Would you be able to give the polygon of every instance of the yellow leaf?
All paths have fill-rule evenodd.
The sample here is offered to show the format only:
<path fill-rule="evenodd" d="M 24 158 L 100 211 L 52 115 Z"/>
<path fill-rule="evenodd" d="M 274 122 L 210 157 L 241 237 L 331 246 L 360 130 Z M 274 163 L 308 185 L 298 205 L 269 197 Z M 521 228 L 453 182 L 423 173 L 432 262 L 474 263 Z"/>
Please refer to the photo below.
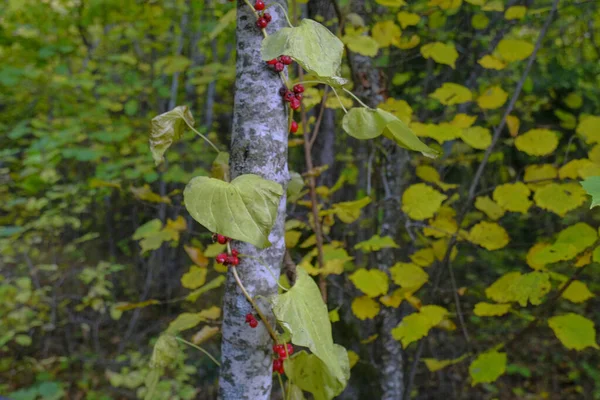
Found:
<path fill-rule="evenodd" d="M 348 357 L 349 361 L 349 368 L 353 368 L 356 365 L 360 358 L 359 358 L 358 354 L 351 350 L 347 350 Z"/>
<path fill-rule="evenodd" d="M 558 145 L 558 138 L 556 132 L 546 129 L 532 129 L 516 138 L 514 143 L 516 148 L 521 151 L 533 156 L 543 156 L 551 154 L 555 150 Z"/>
<path fill-rule="evenodd" d="M 526 185 L 521 182 L 518 182 L 513 184 L 505 184 L 497 186 L 493 193 L 493 199 L 503 208 L 508 211 L 526 213 L 532 204 L 532 203 L 528 198 L 531 193 L 530 189 Z"/>
<path fill-rule="evenodd" d="M 383 48 L 388 47 L 392 44 L 394 40 L 398 41 L 400 40 L 401 32 L 400 28 L 391 20 L 384 21 L 378 22 L 374 25 L 372 29 L 372 33 L 373 39 L 378 42 L 380 47 Z"/>
<path fill-rule="evenodd" d="M 550 264 L 560 261 L 564 261 L 572 259 L 594 244 L 597 239 L 597 231 L 586 223 L 579 222 L 566 228 L 559 233 L 555 242 L 551 245 L 543 247 L 531 256 L 533 262 L 537 264 Z"/>
<path fill-rule="evenodd" d="M 199 267 L 194 265 L 190 267 L 190 270 L 182 276 L 181 281 L 182 286 L 189 289 L 196 289 L 202 286 L 206 282 L 207 268 L 205 267 Z"/>
<path fill-rule="evenodd" d="M 330 311 L 329 311 L 328 315 L 329 315 L 330 322 L 333 323 L 338 322 L 340 319 L 338 308 L 335 309 Z"/>
<path fill-rule="evenodd" d="M 548 319 L 548 323 L 551 328 L 557 337 L 565 347 L 569 349 L 582 350 L 588 347 L 599 349 L 596 339 L 596 331 L 594 327 L 594 322 L 580 315 L 573 313 L 552 317 Z"/>
<path fill-rule="evenodd" d="M 479 30 L 484 29 L 489 25 L 489 18 L 484 14 L 475 14 L 471 19 L 471 24 L 474 28 Z"/>
<path fill-rule="evenodd" d="M 445 105 L 454 105 L 472 101 L 472 95 L 471 91 L 467 88 L 461 85 L 453 83 L 445 83 L 429 96 L 436 99 Z"/>
<path fill-rule="evenodd" d="M 481 6 L 485 4 L 487 0 L 465 0 L 467 3 L 478 6 Z"/>
<path fill-rule="evenodd" d="M 452 121 L 451 120 L 450 124 L 459 128 L 463 129 L 471 127 L 476 120 L 477 120 L 477 116 L 472 116 L 467 114 L 459 113 L 460 114 L 456 114 Z"/>
<path fill-rule="evenodd" d="M 403 11 L 402 11 L 397 14 L 397 18 L 400 23 L 402 28 L 404 29 L 409 26 L 413 26 L 418 24 L 420 20 L 420 16 L 417 14 L 412 13 Z"/>
<path fill-rule="evenodd" d="M 409 257 L 413 263 L 422 267 L 427 267 L 431 265 L 435 260 L 435 256 L 432 248 L 425 248 L 418 250 Z"/>
<path fill-rule="evenodd" d="M 410 344 L 424 337 L 428 334 L 429 330 L 438 324 L 447 316 L 448 312 L 446 309 L 438 306 L 429 305 L 421 308 L 420 312 L 411 314 L 403 318 L 401 322 L 391 331 L 392 337 L 397 340 L 401 341 L 403 347 L 405 348 Z"/>
<path fill-rule="evenodd" d="M 456 221 L 453 217 L 438 215 L 434 218 L 429 220 L 428 227 L 423 228 L 423 233 L 425 236 L 439 238 L 451 236 L 458 231 L 458 226 Z"/>
<path fill-rule="evenodd" d="M 527 264 L 534 270 L 545 270 L 545 263 L 541 263 L 536 260 L 538 254 L 546 249 L 552 245 L 545 243 L 537 243 L 530 248 L 527 254 L 526 259 Z"/>
<path fill-rule="evenodd" d="M 435 255 L 438 261 L 442 261 L 444 258 L 448 248 L 448 238 L 442 238 L 432 243 L 432 247 Z M 458 252 L 458 251 L 455 245 L 451 251 L 450 258 L 452 260 L 454 260 Z"/>
<path fill-rule="evenodd" d="M 431 358 L 423 358 L 422 360 L 426 365 L 427 369 L 431 372 L 435 372 L 440 370 L 450 365 L 456 364 L 460 362 L 466 358 L 466 354 L 458 358 L 446 360 L 439 360 Z M 465 0 L 468 1 L 470 0 Z"/>
<path fill-rule="evenodd" d="M 574 92 L 570 92 L 564 99 L 564 102 L 569 108 L 574 109 L 580 109 L 583 104 L 583 98 L 578 94 Z"/>
<path fill-rule="evenodd" d="M 488 148 L 490 145 L 492 140 L 492 136 L 489 129 L 478 126 L 463 129 L 460 137 L 467 144 L 475 149 L 483 150 Z"/>
<path fill-rule="evenodd" d="M 510 304 L 493 304 L 484 302 L 476 303 L 474 310 L 474 314 L 481 317 L 496 316 L 501 316 L 507 314 L 511 307 Z"/>
<path fill-rule="evenodd" d="M 184 245 L 184 248 L 186 252 L 190 258 L 194 263 L 195 264 L 200 267 L 204 267 L 208 266 L 209 262 L 209 259 L 203 254 L 201 249 L 195 247 Z"/>
<path fill-rule="evenodd" d="M 355 298 L 352 302 L 351 308 L 354 314 L 358 319 L 362 320 L 371 319 L 375 317 L 380 312 L 380 307 L 378 303 L 374 300 L 367 296 L 363 296 Z"/>
<path fill-rule="evenodd" d="M 423 180 L 427 182 L 433 183 L 440 187 L 443 191 L 455 188 L 459 185 L 453 184 L 447 184 L 442 182 L 439 174 L 436 169 L 429 165 L 419 165 L 416 170 L 416 175 Z"/>
<path fill-rule="evenodd" d="M 385 295 L 388 291 L 389 286 L 387 274 L 385 272 L 375 269 L 368 270 L 363 268 L 357 270 L 349 276 L 349 278 L 357 288 L 370 297 L 377 297 L 381 295 Z"/>
<path fill-rule="evenodd" d="M 403 288 L 399 288 L 394 291 L 391 295 L 386 295 L 379 298 L 380 302 L 386 306 L 393 308 L 397 308 L 408 295 L 410 295 L 410 292 Z"/>
<path fill-rule="evenodd" d="M 582 178 L 584 179 L 590 176 L 596 176 L 600 175 L 600 166 L 588 159 L 575 159 L 570 161 L 561 167 L 558 172 L 558 176 L 562 179 L 566 179 L 568 178 L 573 179 Z"/>
<path fill-rule="evenodd" d="M 527 9 L 525 6 L 511 6 L 506 10 L 504 15 L 505 19 L 510 20 L 520 20 L 526 15 Z"/>
<path fill-rule="evenodd" d="M 326 108 L 335 109 L 342 109 L 342 106 L 348 109 L 352 107 L 354 103 L 353 100 L 348 97 L 341 95 L 337 96 L 331 95 L 333 96 L 328 96 L 325 102 L 325 106 Z"/>
<path fill-rule="evenodd" d="M 406 4 L 407 3 L 403 0 L 376 0 L 376 3 L 389 7 L 400 7 Z"/>
<path fill-rule="evenodd" d="M 437 125 L 435 124 L 422 124 L 425 128 L 425 132 L 421 132 L 426 136 L 431 138 L 442 144 L 447 141 L 453 140 L 460 137 L 462 130 L 453 125 L 444 122 Z M 412 123 L 411 127 L 416 124 Z"/>
<path fill-rule="evenodd" d="M 348 48 L 353 52 L 369 57 L 375 57 L 379 50 L 379 42 L 373 38 L 369 36 L 361 35 L 346 35 L 342 38 L 342 42 L 346 44 Z"/>
<path fill-rule="evenodd" d="M 437 6 L 445 10 L 454 9 L 460 7 L 462 3 L 462 0 L 429 0 L 428 5 L 428 6 L 432 7 Z"/>
<path fill-rule="evenodd" d="M 397 47 L 404 50 L 410 49 L 414 48 L 418 46 L 420 42 L 420 38 L 418 35 L 414 34 L 409 38 L 408 39 L 405 35 L 401 36 L 399 41 L 395 40 L 393 44 Z"/>
<path fill-rule="evenodd" d="M 499 86 L 493 86 L 484 91 L 481 96 L 478 97 L 477 102 L 480 108 L 485 109 L 496 109 L 502 106 L 506 101 L 509 95 Z"/>
<path fill-rule="evenodd" d="M 505 68 L 506 68 L 506 63 L 503 61 L 491 55 L 486 55 L 481 58 L 478 62 L 483 68 L 488 69 L 501 70 Z"/>
<path fill-rule="evenodd" d="M 512 137 L 516 137 L 518 134 L 520 125 L 520 121 L 518 117 L 510 115 L 506 118 L 506 122 L 509 132 Z"/>
<path fill-rule="evenodd" d="M 390 272 L 392 276 L 392 280 L 398 285 L 410 292 L 413 293 L 420 289 L 428 280 L 429 278 L 428 274 L 420 267 L 414 264 L 398 262 L 394 266 L 390 267 Z"/>
<path fill-rule="evenodd" d="M 410 124 L 413 112 L 412 108 L 410 106 L 406 101 L 402 100 L 398 100 L 390 97 L 385 102 L 380 104 L 379 107 L 380 108 L 391 113 L 403 122 L 407 124 Z"/>
<path fill-rule="evenodd" d="M 581 135 L 585 139 L 587 144 L 600 143 L 600 116 L 587 116 L 581 118 L 576 130 L 577 134 Z"/>
<path fill-rule="evenodd" d="M 226 247 L 226 245 L 218 244 L 220 243 L 213 243 L 209 245 L 208 245 L 205 250 L 204 252 L 204 256 L 209 258 L 213 258 L 217 256 L 219 254 L 225 251 Z"/>
<path fill-rule="evenodd" d="M 587 196 L 585 190 L 577 183 L 565 183 L 561 184 L 551 183 L 537 190 L 534 196 L 534 200 L 537 206 L 541 208 L 552 212 L 562 217 L 568 212 L 577 208 L 584 204 L 587 200 Z"/>
<path fill-rule="evenodd" d="M 490 0 L 483 5 L 481 9 L 483 11 L 496 11 L 500 12 L 504 11 L 504 0 Z"/>
<path fill-rule="evenodd" d="M 355 221 L 359 218 L 362 209 L 371 202 L 371 198 L 367 197 L 355 201 L 345 202 L 336 203 L 332 205 L 332 209 L 340 220 L 345 223 L 351 223 Z"/>
<path fill-rule="evenodd" d="M 199 345 L 205 342 L 215 335 L 219 332 L 219 327 L 203 326 L 192 338 L 192 343 Z"/>
<path fill-rule="evenodd" d="M 297 245 L 300 238 L 302 234 L 302 232 L 294 230 L 290 230 L 285 232 L 285 238 L 286 248 L 293 248 Z"/>
<path fill-rule="evenodd" d="M 458 57 L 458 54 L 455 48 L 454 44 L 447 44 L 440 42 L 434 42 L 422 46 L 420 51 L 424 58 L 428 59 L 431 58 L 438 63 L 448 65 L 455 69 L 455 63 Z"/>
<path fill-rule="evenodd" d="M 498 44 L 496 48 L 497 54 L 504 60 L 508 62 L 520 61 L 525 59 L 531 55 L 534 48 L 533 44 L 523 40 L 513 39 L 502 39 Z"/>
<path fill-rule="evenodd" d="M 483 221 L 472 227 L 469 233 L 468 240 L 489 250 L 497 250 L 503 248 L 509 243 L 510 239 L 505 229 L 496 223 L 492 223 Z"/>
<path fill-rule="evenodd" d="M 536 182 L 553 179 L 557 177 L 558 173 L 555 167 L 551 164 L 540 164 L 536 165 L 534 164 L 526 167 L 523 180 L 526 182 Z M 537 188 L 541 186 L 533 186 Z"/>
<path fill-rule="evenodd" d="M 151 190 L 150 186 L 146 184 L 142 187 L 134 187 L 132 185 L 129 189 L 134 196 L 140 200 L 145 201 L 156 203 L 162 203 L 171 204 L 171 199 L 166 196 L 161 196 L 155 193 Z"/>
<path fill-rule="evenodd" d="M 592 161 L 597 164 L 600 164 L 600 144 L 596 144 L 588 153 L 588 158 Z"/>
<path fill-rule="evenodd" d="M 522 307 L 526 307 L 529 301 L 533 305 L 538 305 L 542 303 L 542 297 L 546 295 L 551 289 L 551 284 L 549 280 L 549 274 L 545 272 L 535 271 L 523 275 L 518 272 L 513 272 L 505 274 L 485 290 L 486 296 L 491 299 L 500 303 L 515 302 L 519 303 Z"/>
<path fill-rule="evenodd" d="M 574 267 L 580 268 L 582 267 L 590 264 L 592 260 L 592 251 L 588 251 L 578 257 L 574 265 Z"/>
<path fill-rule="evenodd" d="M 407 214 L 410 218 L 417 220 L 423 220 L 432 217 L 439 209 L 442 203 L 447 197 L 447 196 L 437 191 L 426 184 L 422 183 L 418 183 L 410 186 L 403 194 L 402 199 L 402 211 Z"/>
<path fill-rule="evenodd" d="M 566 299 L 574 303 L 581 303 L 595 296 L 588 288 L 586 284 L 577 280 L 573 280 L 567 288 L 562 294 L 561 297 Z"/>
<path fill-rule="evenodd" d="M 505 210 L 501 207 L 488 196 L 481 196 L 476 198 L 475 207 L 479 210 L 485 213 L 489 218 L 493 220 L 497 220 L 501 218 L 505 214 Z"/>

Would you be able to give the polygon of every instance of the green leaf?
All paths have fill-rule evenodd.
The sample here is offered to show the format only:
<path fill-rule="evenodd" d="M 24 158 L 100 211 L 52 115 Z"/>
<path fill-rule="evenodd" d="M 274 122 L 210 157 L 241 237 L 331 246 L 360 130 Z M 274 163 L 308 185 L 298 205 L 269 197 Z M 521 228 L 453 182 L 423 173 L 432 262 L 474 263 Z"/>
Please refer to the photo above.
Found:
<path fill-rule="evenodd" d="M 303 19 L 297 28 L 283 28 L 263 40 L 261 52 L 265 62 L 283 55 L 288 55 L 301 65 L 308 72 L 312 72 L 321 77 L 339 77 L 344 45 L 331 31 L 316 21 L 309 19 Z"/>
<path fill-rule="evenodd" d="M 588 194 L 592 197 L 592 201 L 590 207 L 591 208 L 600 205 L 600 176 L 593 176 L 585 179 L 584 181 L 580 182 L 582 186 Z"/>
<path fill-rule="evenodd" d="M 187 301 L 194 302 L 199 298 L 199 296 L 208 291 L 220 287 L 225 281 L 227 277 L 220 275 L 198 289 L 195 290 L 189 294 L 186 298 Z"/>
<path fill-rule="evenodd" d="M 344 380 L 340 381 L 322 360 L 313 354 L 302 351 L 285 360 L 284 365 L 286 374 L 290 380 L 301 389 L 309 392 L 313 394 L 315 400 L 330 400 L 342 392 L 350 375 L 350 370 L 349 361 L 346 349 L 339 345 L 334 345 L 334 350 L 337 362 L 342 368 L 344 376 Z"/>
<path fill-rule="evenodd" d="M 567 314 L 553 317 L 548 319 L 548 323 L 557 337 L 567 349 L 583 350 L 588 347 L 598 349 L 599 347 L 596 342 L 596 333 L 593 321 L 574 313 Z"/>
<path fill-rule="evenodd" d="M 170 365 L 172 365 L 178 356 L 180 349 L 177 341 L 175 337 L 169 334 L 163 334 L 158 339 L 154 347 L 150 363 L 151 368 L 164 368 Z"/>
<path fill-rule="evenodd" d="M 472 379 L 472 387 L 479 383 L 491 383 L 498 379 L 498 377 L 505 373 L 506 369 L 507 357 L 506 353 L 500 353 L 496 351 L 490 351 L 479 355 L 471 364 L 469 368 L 469 372 Z"/>
<path fill-rule="evenodd" d="M 179 332 L 190 329 L 196 326 L 201 322 L 206 321 L 210 319 L 214 320 L 220 317 L 220 309 L 214 306 L 208 309 L 204 310 L 197 313 L 183 313 L 177 316 L 177 318 L 169 324 L 168 331 L 171 332 Z"/>
<path fill-rule="evenodd" d="M 189 289 L 196 289 L 200 287 L 204 284 L 206 280 L 206 276 L 208 271 L 206 267 L 199 267 L 195 265 L 191 266 L 189 271 L 182 276 L 181 281 L 182 286 Z"/>
<path fill-rule="evenodd" d="M 212 232 L 221 234 L 234 239 L 250 243 L 259 248 L 264 248 L 270 245 L 268 237 L 277 216 L 279 200 L 283 193 L 283 189 L 278 183 L 264 179 L 256 175 L 249 174 L 239 176 L 230 183 L 207 177 L 197 177 L 191 180 L 184 191 L 184 199 L 187 210 L 195 220 Z"/>
<path fill-rule="evenodd" d="M 160 164 L 164 159 L 164 152 L 170 147 L 174 141 L 178 140 L 183 134 L 186 125 L 193 126 L 195 121 L 188 107 L 186 106 L 178 106 L 172 110 L 162 114 L 153 118 L 150 136 L 150 147 L 156 165 Z"/>
<path fill-rule="evenodd" d="M 134 241 L 135 240 L 139 240 L 150 236 L 158 232 L 162 229 L 162 222 L 158 219 L 154 219 L 150 221 L 137 228 L 132 237 Z"/>
<path fill-rule="evenodd" d="M 331 325 L 326 305 L 323 303 L 319 289 L 313 280 L 303 268 L 297 268 L 297 279 L 293 287 L 287 292 L 273 298 L 273 310 L 278 320 L 290 333 L 292 343 L 298 346 L 308 347 L 316 357 L 322 360 L 331 375 L 344 386 L 348 378 L 347 356 L 345 365 L 340 360 L 339 351 L 333 342 Z"/>

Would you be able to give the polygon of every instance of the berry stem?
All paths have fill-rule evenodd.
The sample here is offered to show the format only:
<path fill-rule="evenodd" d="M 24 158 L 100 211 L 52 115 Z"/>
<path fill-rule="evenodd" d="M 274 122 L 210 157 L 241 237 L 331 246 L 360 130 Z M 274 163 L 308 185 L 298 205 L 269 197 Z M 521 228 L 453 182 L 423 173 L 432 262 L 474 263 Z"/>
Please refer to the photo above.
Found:
<path fill-rule="evenodd" d="M 221 364 L 206 350 L 201 347 L 182 338 L 177 336 L 173 336 L 177 341 L 181 342 L 198 350 L 202 352 L 207 356 L 219 367 L 221 367 Z"/>
<path fill-rule="evenodd" d="M 350 91 L 344 88 L 342 88 L 346 93 L 350 95 L 359 103 L 364 107 L 368 109 L 372 109 L 372 108 L 368 106 L 364 103 L 355 95 Z"/>
<path fill-rule="evenodd" d="M 316 80 L 310 80 L 306 81 L 301 81 L 297 83 L 307 84 L 316 83 L 323 84 L 330 87 L 334 93 L 337 98 L 340 105 L 344 112 L 347 114 L 348 112 L 347 110 L 342 103 L 340 98 L 335 88 L 332 86 L 324 82 Z M 371 109 L 371 108 L 367 106 L 351 92 L 344 88 L 341 88 L 348 93 L 360 103 L 365 107 Z"/>
<path fill-rule="evenodd" d="M 278 3 L 274 3 L 274 5 L 279 6 L 281 9 L 289 26 L 289 27 L 293 28 L 294 26 L 291 22 L 288 15 L 287 14 L 285 10 L 282 5 Z"/>

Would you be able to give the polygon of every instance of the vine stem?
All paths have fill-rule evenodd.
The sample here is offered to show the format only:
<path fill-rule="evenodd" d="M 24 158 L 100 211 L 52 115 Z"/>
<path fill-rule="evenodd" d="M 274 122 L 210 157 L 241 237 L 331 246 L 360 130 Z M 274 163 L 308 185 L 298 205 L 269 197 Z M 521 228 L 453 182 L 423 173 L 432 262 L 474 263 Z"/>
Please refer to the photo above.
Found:
<path fill-rule="evenodd" d="M 286 291 L 290 290 L 280 284 L 275 276 L 275 275 L 269 266 L 261 259 L 257 257 L 241 254 L 239 255 L 246 258 L 252 259 L 258 262 L 266 268 L 277 284 L 282 290 Z"/>
<path fill-rule="evenodd" d="M 275 5 L 280 7 L 281 8 L 283 13 L 285 17 L 287 22 L 288 22 L 289 27 L 293 28 L 294 26 L 291 22 L 287 13 L 281 4 L 278 3 L 274 3 Z"/>
<path fill-rule="evenodd" d="M 279 382 L 282 392 L 282 397 L 285 399 L 287 399 L 286 392 L 283 381 L 281 375 L 282 374 L 277 373 L 278 378 Z"/>
<path fill-rule="evenodd" d="M 325 85 L 332 89 L 339 102 L 341 107 L 346 114 L 348 113 L 347 109 L 344 107 L 338 94 L 334 87 L 324 82 L 316 80 L 301 81 L 297 83 L 307 84 L 316 83 Z M 357 99 L 360 103 L 364 105 L 352 92 L 348 91 L 344 88 L 342 89 L 344 90 L 351 94 L 353 98 Z M 299 75 L 303 77 L 303 74 Z M 365 104 L 365 107 L 370 108 L 366 106 Z"/>
<path fill-rule="evenodd" d="M 206 350 L 201 347 L 182 338 L 177 336 L 174 336 L 176 340 L 196 349 L 200 351 L 210 358 L 218 367 L 221 367 L 221 364 Z"/>
<path fill-rule="evenodd" d="M 217 146 L 204 135 L 202 134 L 198 131 L 192 126 L 188 123 L 186 119 L 183 119 L 188 127 L 194 132 L 207 142 L 209 144 L 210 144 L 217 153 L 220 153 L 220 151 Z"/>
<path fill-rule="evenodd" d="M 323 235 L 318 213 L 318 207 L 316 189 L 316 183 L 314 175 L 311 173 L 308 177 L 309 189 L 315 234 L 317 249 L 317 257 L 320 269 L 324 269 Z M 303 103 L 301 106 L 301 117 L 303 129 L 305 161 L 308 172 L 312 171 L 314 168 L 311 152 L 310 135 L 308 128 L 307 114 Z M 319 280 L 319 287 L 323 301 L 327 305 L 327 282 L 324 275 L 320 273 Z M 298 72 L 299 81 L 303 81 L 304 73 L 300 66 Z M 296 22 L 296 2 L 293 0 L 294 14 L 294 19 Z"/>
<path fill-rule="evenodd" d="M 342 88 L 346 93 L 350 95 L 360 104 L 364 107 L 368 109 L 372 109 L 372 108 L 368 106 L 358 98 L 355 94 L 348 90 L 344 88 Z"/>

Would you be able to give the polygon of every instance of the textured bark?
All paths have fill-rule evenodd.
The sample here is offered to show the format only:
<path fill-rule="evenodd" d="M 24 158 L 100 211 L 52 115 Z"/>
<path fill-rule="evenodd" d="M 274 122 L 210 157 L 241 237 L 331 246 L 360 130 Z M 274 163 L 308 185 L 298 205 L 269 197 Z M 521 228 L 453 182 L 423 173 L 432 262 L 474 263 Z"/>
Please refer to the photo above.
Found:
<path fill-rule="evenodd" d="M 381 400 L 402 400 L 404 391 L 403 351 L 400 343 L 391 336 L 391 330 L 398 324 L 402 317 L 400 309 L 394 309 L 383 307 L 379 317 L 379 339 L 381 355 L 380 384 L 382 393 Z M 382 166 L 383 170 L 381 179 L 384 189 L 383 221 L 379 234 L 383 236 L 390 235 L 393 239 L 397 236 L 400 219 L 400 200 L 402 193 L 402 176 L 409 157 L 407 152 L 388 139 L 383 139 L 382 144 L 386 149 L 387 157 L 383 161 Z M 351 54 L 356 94 L 370 107 L 375 107 L 383 101 L 381 79 L 378 69 L 373 67 L 371 58 L 355 54 Z M 395 262 L 396 258 L 393 249 L 384 249 L 377 254 L 377 268 L 386 272 Z M 366 19 L 368 18 L 364 0 L 353 0 L 351 4 L 352 11 Z M 364 166 L 368 164 L 367 146 L 360 146 L 358 155 L 357 164 Z M 359 170 L 359 184 L 365 185 L 371 178 L 368 174 L 373 172 L 364 167 Z M 370 230 L 360 229 L 359 234 L 359 240 L 366 240 L 374 233 Z M 375 215 L 375 207 L 367 208 L 367 217 Z"/>
<path fill-rule="evenodd" d="M 287 163 L 287 115 L 278 91 L 282 84 L 278 76 L 266 67 L 260 56 L 260 47 L 263 37 L 255 24 L 255 18 L 250 9 L 240 0 L 238 4 L 237 23 L 237 54 L 231 154 L 230 160 L 232 179 L 242 174 L 252 173 L 277 182 L 285 188 L 289 178 Z M 265 400 L 270 398 L 272 383 L 272 341 L 263 323 L 253 330 L 245 322 L 245 315 L 252 312 L 252 308 L 237 286 L 231 272 L 227 279 L 223 304 L 222 353 L 219 398 L 225 400 Z M 284 228 L 286 197 L 281 198 L 277 220 L 269 237 L 272 246 L 262 251 L 247 243 L 236 242 L 232 244 L 244 255 L 237 269 L 243 283 L 250 294 L 261 306 L 273 325 L 274 319 L 265 299 L 277 293 L 277 284 L 272 274 L 278 277 L 285 251 Z M 271 7 L 269 11 L 273 18 L 267 32 L 272 33 L 284 25 L 284 18 L 280 7 Z M 286 8 L 285 1 L 279 0 L 280 4 Z M 271 274 L 265 264 L 271 269 Z"/>

